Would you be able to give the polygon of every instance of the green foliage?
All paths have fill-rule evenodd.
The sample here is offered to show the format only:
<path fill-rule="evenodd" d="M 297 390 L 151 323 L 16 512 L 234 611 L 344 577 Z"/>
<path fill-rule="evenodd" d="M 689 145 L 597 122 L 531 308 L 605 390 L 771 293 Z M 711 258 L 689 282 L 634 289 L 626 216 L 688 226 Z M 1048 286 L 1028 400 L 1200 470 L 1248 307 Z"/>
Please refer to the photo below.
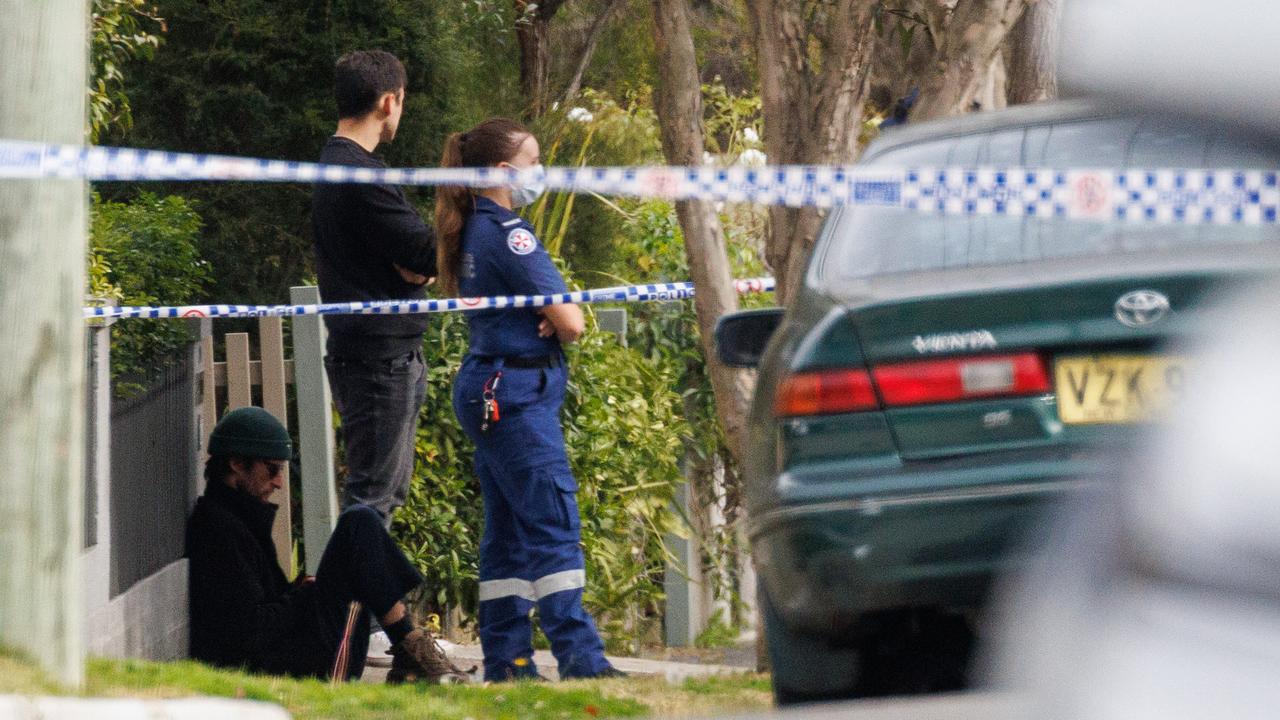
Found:
<path fill-rule="evenodd" d="M 620 103 L 607 94 L 588 89 L 584 91 L 573 106 L 547 113 L 539 119 L 533 129 L 542 141 L 544 164 L 585 166 L 654 164 L 662 161 L 657 121 L 647 89 L 631 93 Z M 574 269 L 585 278 L 610 266 L 614 260 L 613 249 L 622 230 L 620 216 L 614 209 L 612 200 L 598 196 L 567 193 L 550 193 L 532 206 L 527 213 L 540 239 L 553 254 L 562 254 Z"/>
<path fill-rule="evenodd" d="M 736 595 L 738 558 L 743 550 L 736 522 L 738 514 L 736 470 L 720 425 L 700 340 L 700 331 L 692 304 L 643 304 L 634 306 L 629 330 L 630 346 L 642 353 L 653 367 L 667 368 L 682 396 L 684 416 L 692 432 L 684 449 L 696 506 L 704 507 L 716 504 L 723 506 L 729 523 L 713 532 L 703 530 L 703 570 L 712 587 L 714 595 L 729 602 L 733 617 L 721 619 L 728 629 L 741 623 Z M 688 266 L 682 233 L 672 206 L 668 202 L 626 200 L 612 206 L 624 219 L 621 235 L 614 248 L 615 264 L 609 277 L 621 283 L 687 280 Z M 759 98 L 732 95 L 721 85 L 704 86 L 707 114 L 704 120 L 708 142 L 718 160 L 731 162 L 745 150 L 757 148 L 761 120 Z M 722 207 L 720 219 L 725 230 L 731 270 L 734 277 L 755 277 L 764 273 L 757 244 L 763 234 L 765 215 L 761 209 L 747 204 Z M 773 298 L 762 296 L 742 297 L 743 306 L 768 305 Z"/>
<path fill-rule="evenodd" d="M 149 60 L 160 45 L 160 38 L 155 31 L 163 31 L 164 23 L 147 4 L 147 0 L 93 0 L 90 33 L 91 83 L 89 89 L 89 120 L 91 141 L 96 142 L 102 132 L 110 127 L 125 132 L 132 126 L 132 114 L 129 99 L 124 90 L 124 66 L 133 59 Z"/>
<path fill-rule="evenodd" d="M 656 83 L 656 49 L 652 32 L 651 3 L 647 0 L 624 0 L 624 4 L 613 16 L 601 35 L 595 54 L 583 77 L 583 86 L 619 97 L 645 92 Z M 581 48 L 586 40 L 586 30 L 611 0 L 576 0 L 562 6 L 552 26 L 552 51 L 549 85 L 553 98 L 561 98 L 579 61 Z M 578 103 L 577 99 L 570 98 L 568 103 Z"/>
<path fill-rule="evenodd" d="M 726 619 L 725 613 L 720 609 L 716 609 L 708 620 L 704 628 L 695 639 L 694 643 L 696 647 L 707 649 L 732 647 L 736 642 L 740 634 L 739 629 Z"/>
<path fill-rule="evenodd" d="M 734 518 L 737 505 L 735 471 L 717 415 L 702 350 L 697 319 L 691 303 L 654 303 L 629 306 L 629 352 L 643 357 L 643 367 L 666 380 L 665 388 L 678 395 L 682 430 L 664 438 L 666 464 L 682 463 L 694 480 L 695 503 L 701 506 L 717 503 L 725 506 L 731 523 L 703 537 L 705 577 L 710 577 L 714 594 L 730 602 L 734 617 L 722 619 L 728 631 L 742 621 L 736 596 L 737 560 L 742 550 Z M 573 213 L 565 243 L 594 242 L 601 251 L 574 254 L 601 263 L 594 268 L 578 266 L 578 272 L 611 284 L 687 280 L 688 268 L 682 233 L 671 204 L 663 201 L 611 200 L 596 197 L 566 209 L 553 195 L 532 209 L 533 222 L 552 229 L 564 226 L 563 213 Z M 647 98 L 631 98 L 625 108 L 598 93 L 587 92 L 581 107 L 591 113 L 589 121 L 572 109 L 546 117 L 543 122 L 555 131 L 545 155 L 573 153 L 584 164 L 639 164 L 660 160 L 656 121 Z M 760 103 L 755 96 L 734 95 L 718 84 L 705 87 L 707 142 L 722 162 L 732 162 L 746 149 L 759 149 Z M 734 277 L 751 277 L 763 274 L 758 249 L 766 214 L 751 205 L 727 206 L 721 214 Z M 593 598 L 598 607 L 612 609 L 610 637 L 642 637 L 645 612 L 658 597 L 639 583 L 634 600 L 622 592 Z M 626 538 L 596 545 L 610 555 L 599 563 L 602 568 L 616 567 Z M 650 572 L 660 572 L 660 545 L 641 551 L 633 544 L 633 551 L 654 558 Z M 575 235 L 583 207 L 595 208 L 598 214 Z M 603 414 L 599 428 L 616 427 L 625 414 L 614 414 L 611 425 Z M 744 297 L 744 305 L 768 304 L 770 297 Z M 668 528 L 685 528 L 684 519 L 668 517 Z M 617 507 L 602 503 L 599 513 Z M 578 367 L 604 365 L 602 359 Z M 577 414 L 570 401 L 567 418 Z M 584 501 L 584 518 L 593 516 Z M 655 574 L 651 586 L 656 590 L 659 577 Z M 724 471 L 727 481 L 714 479 Z M 578 470 L 579 481 L 588 475 Z M 589 568 L 592 545 L 588 543 Z M 627 625 L 634 631 L 620 632 Z"/>
<path fill-rule="evenodd" d="M 580 484 L 579 501 L 582 518 L 584 550 L 591 580 L 584 595 L 613 651 L 635 651 L 644 640 L 657 634 L 666 554 L 663 537 L 680 526 L 671 509 L 674 488 L 682 481 L 678 461 L 682 445 L 690 432 L 670 368 L 645 364 L 638 353 L 618 344 L 614 336 L 597 331 L 585 336 L 571 356 L 572 371 L 566 404 L 564 429 L 574 472 Z"/>
<path fill-rule="evenodd" d="M 90 247 L 88 260 L 89 290 L 92 296 L 112 299 L 126 305 L 182 304 L 198 296 L 209 279 L 208 265 L 200 257 L 196 245 L 202 222 L 192 203 L 176 196 L 163 197 L 144 192 L 128 203 L 103 201 L 95 193 L 91 208 Z M 138 320 L 118 323 L 112 329 L 112 374 L 118 389 L 138 389 L 136 384 L 164 365 L 174 352 L 191 340 L 184 325 L 170 322 Z"/>
<path fill-rule="evenodd" d="M 704 131 L 709 152 L 731 159 L 737 158 L 745 149 L 759 149 L 762 145 L 759 139 L 762 135 L 762 102 L 760 96 L 746 93 L 738 94 L 732 93 L 722 82 L 703 84 L 704 112 Z"/>
<path fill-rule="evenodd" d="M 126 70 L 126 88 L 132 101 L 135 122 L 130 144 L 193 152 L 211 152 L 313 161 L 338 122 L 332 92 L 334 62 L 347 50 L 379 48 L 395 53 L 404 63 L 409 74 L 405 110 L 395 142 L 379 149 L 394 166 L 427 166 L 436 164 L 445 134 L 491 114 L 509 113 L 520 106 L 514 78 L 514 59 L 493 44 L 492 16 L 474 12 L 474 4 L 423 0 L 336 0 L 320 3 L 291 0 L 156 0 L 157 12 L 169 20 L 165 41 L 148 64 Z M 208 301 L 282 302 L 290 287 L 311 274 L 310 187 L 298 184 L 185 184 L 181 191 L 198 200 L 206 221 L 200 248 L 211 264 L 218 295 Z M 128 196 L 130 188 L 115 186 L 111 192 Z M 413 192 L 415 199 L 429 201 L 424 193 Z"/>

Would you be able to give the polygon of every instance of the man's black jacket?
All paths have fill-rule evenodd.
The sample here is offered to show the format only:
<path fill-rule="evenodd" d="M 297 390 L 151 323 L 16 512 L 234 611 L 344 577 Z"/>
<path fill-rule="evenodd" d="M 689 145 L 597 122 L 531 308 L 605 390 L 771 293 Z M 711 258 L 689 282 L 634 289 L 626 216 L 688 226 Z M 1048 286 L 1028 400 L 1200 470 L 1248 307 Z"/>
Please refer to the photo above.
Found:
<path fill-rule="evenodd" d="M 246 668 L 265 673 L 324 676 L 330 669 L 336 638 L 330 638 L 318 610 L 314 583 L 295 588 L 286 578 L 277 561 L 270 530 L 278 506 L 264 503 L 221 482 L 211 482 L 188 520 L 186 542 L 190 583 L 190 651 L 193 658 L 215 665 Z"/>
<path fill-rule="evenodd" d="M 426 297 L 425 287 L 405 282 L 395 265 L 428 277 L 436 275 L 436 247 L 434 231 L 426 225 L 398 187 L 387 185 L 359 184 L 317 184 L 312 195 L 312 222 L 319 288 L 323 302 L 336 302 L 417 299 Z M 328 355 L 335 357 L 384 359 L 404 355 L 419 348 L 428 323 L 427 314 L 382 316 L 326 315 L 325 320 L 329 332 Z M 319 158 L 322 163 L 385 169 L 383 161 L 353 141 L 335 136 L 328 140 Z"/>

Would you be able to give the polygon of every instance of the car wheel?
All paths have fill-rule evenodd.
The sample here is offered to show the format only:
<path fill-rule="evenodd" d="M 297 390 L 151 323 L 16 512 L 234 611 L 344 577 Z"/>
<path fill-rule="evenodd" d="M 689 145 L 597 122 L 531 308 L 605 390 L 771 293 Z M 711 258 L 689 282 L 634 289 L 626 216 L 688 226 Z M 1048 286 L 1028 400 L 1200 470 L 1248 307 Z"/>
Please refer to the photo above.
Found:
<path fill-rule="evenodd" d="M 825 639 L 793 631 L 782 620 L 762 587 L 758 594 L 772 671 L 772 681 L 775 703 L 780 706 L 853 697 L 858 685 L 859 653 L 857 649 L 832 647 Z"/>

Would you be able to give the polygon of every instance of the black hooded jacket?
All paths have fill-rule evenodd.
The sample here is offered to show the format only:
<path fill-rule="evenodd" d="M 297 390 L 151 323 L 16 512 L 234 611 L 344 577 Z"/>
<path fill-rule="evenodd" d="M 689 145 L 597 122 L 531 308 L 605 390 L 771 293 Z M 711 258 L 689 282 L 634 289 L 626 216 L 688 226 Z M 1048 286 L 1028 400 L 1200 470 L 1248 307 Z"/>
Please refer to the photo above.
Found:
<path fill-rule="evenodd" d="M 270 533 L 277 505 L 264 503 L 221 482 L 211 482 L 196 504 L 187 525 L 186 554 L 189 559 L 190 651 L 192 658 L 218 666 L 244 667 L 252 671 L 300 676 L 323 676 L 329 672 L 337 639 L 331 637 L 320 617 L 314 583 L 294 587 L 280 568 Z"/>

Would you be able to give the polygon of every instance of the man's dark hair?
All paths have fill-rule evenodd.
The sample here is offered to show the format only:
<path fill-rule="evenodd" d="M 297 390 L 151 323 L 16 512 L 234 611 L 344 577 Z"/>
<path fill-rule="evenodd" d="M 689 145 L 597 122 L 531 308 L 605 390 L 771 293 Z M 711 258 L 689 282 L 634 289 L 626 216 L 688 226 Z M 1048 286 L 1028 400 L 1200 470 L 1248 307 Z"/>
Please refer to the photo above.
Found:
<path fill-rule="evenodd" d="M 231 472 L 231 457 L 224 455 L 214 455 L 209 457 L 205 464 L 204 473 L 204 477 L 207 483 L 219 483 L 224 482 Z"/>
<path fill-rule="evenodd" d="M 386 93 L 399 93 L 407 84 L 406 70 L 400 60 L 390 53 L 379 50 L 349 52 L 338 60 L 335 69 L 335 97 L 340 118 L 360 118 L 373 110 L 378 100 Z"/>

